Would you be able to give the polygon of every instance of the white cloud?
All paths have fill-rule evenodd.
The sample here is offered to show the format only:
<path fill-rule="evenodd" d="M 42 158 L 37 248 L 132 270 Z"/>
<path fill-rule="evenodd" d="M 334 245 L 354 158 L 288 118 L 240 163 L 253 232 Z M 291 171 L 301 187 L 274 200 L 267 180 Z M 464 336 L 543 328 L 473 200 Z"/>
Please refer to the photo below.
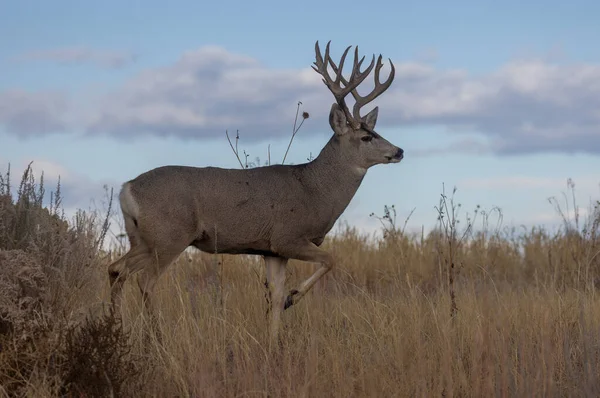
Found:
<path fill-rule="evenodd" d="M 380 120 L 383 127 L 413 124 L 442 124 L 453 130 L 462 129 L 477 132 L 488 138 L 490 151 L 506 153 L 552 150 L 568 152 L 579 151 L 600 152 L 600 114 L 600 65 L 570 64 L 553 64 L 537 60 L 513 61 L 488 75 L 472 76 L 462 70 L 437 70 L 428 64 L 414 62 L 398 63 L 396 78 L 392 88 L 377 101 L 382 107 Z M 302 101 L 307 110 L 321 122 L 307 123 L 306 129 L 323 128 L 332 98 L 320 81 L 320 77 L 309 68 L 294 70 L 270 70 L 254 60 L 213 47 L 206 47 L 186 54 L 172 66 L 146 72 L 109 97 L 108 104 L 92 124 L 95 132 L 170 134 L 191 137 L 221 136 L 223 129 L 242 129 L 249 138 L 260 139 L 287 131 L 294 114 L 296 101 Z"/>
<path fill-rule="evenodd" d="M 0 92 L 0 126 L 3 125 L 7 132 L 23 136 L 31 136 L 35 135 L 60 132 L 67 126 L 66 116 L 67 118 L 68 103 L 66 95 L 62 93 L 53 91 L 45 91 L 32 92 L 20 90 L 9 90 L 11 91 Z"/>
<path fill-rule="evenodd" d="M 600 153 L 600 65 L 559 63 L 546 60 L 524 59 L 511 62 L 488 74 L 473 75 L 464 70 L 441 70 L 422 62 L 398 62 L 395 83 L 376 103 L 381 106 L 379 129 L 411 125 L 446 125 L 449 134 L 476 134 L 483 138 L 466 145 L 459 141 L 451 150 L 486 151 L 501 154 L 510 154 L 549 151 L 568 153 L 579 152 Z M 108 134 L 122 138 L 133 138 L 148 134 L 200 139 L 221 137 L 225 129 L 232 131 L 239 129 L 248 140 L 260 140 L 287 135 L 294 118 L 297 101 L 302 101 L 311 118 L 304 125 L 302 134 L 328 129 L 326 119 L 333 99 L 318 75 L 307 66 L 300 69 L 271 69 L 248 56 L 232 53 L 218 47 L 210 46 L 186 53 L 172 65 L 145 70 L 125 83 L 121 88 L 94 101 L 96 108 L 80 127 L 90 134 Z M 52 127 L 61 126 L 60 114 L 66 111 L 56 102 L 58 118 L 51 112 L 17 101 L 0 110 L 0 121 L 15 133 L 46 133 Z M 79 115 L 88 114 L 73 108 L 70 113 Z M 436 153 L 447 149 L 422 150 Z M 29 123 L 28 113 L 34 114 Z"/>
<path fill-rule="evenodd" d="M 318 76 L 310 70 L 269 70 L 251 58 L 229 53 L 217 47 L 206 47 L 199 50 L 186 53 L 174 65 L 144 72 L 130 81 L 120 90 L 105 98 L 100 110 L 91 122 L 90 130 L 95 133 L 110 133 L 121 136 L 147 133 L 162 135 L 175 135 L 185 137 L 221 137 L 225 129 L 245 131 L 243 135 L 253 139 L 280 134 L 284 125 L 286 132 L 294 118 L 297 100 L 311 102 L 310 112 L 317 102 L 326 107 L 325 98 Z"/>

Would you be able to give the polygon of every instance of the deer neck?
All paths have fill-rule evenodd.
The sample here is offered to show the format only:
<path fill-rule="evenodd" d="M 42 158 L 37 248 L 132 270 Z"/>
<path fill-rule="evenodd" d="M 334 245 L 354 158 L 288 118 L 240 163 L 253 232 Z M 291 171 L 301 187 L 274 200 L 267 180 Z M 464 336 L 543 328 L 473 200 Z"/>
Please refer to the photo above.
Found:
<path fill-rule="evenodd" d="M 311 162 L 307 164 L 306 172 L 310 174 L 310 179 L 315 182 L 314 190 L 320 192 L 323 197 L 324 202 L 329 203 L 334 207 L 332 211 L 341 215 L 354 196 L 361 184 L 367 170 L 353 163 L 340 146 L 338 138 L 334 135 L 325 146 L 317 157 Z"/>

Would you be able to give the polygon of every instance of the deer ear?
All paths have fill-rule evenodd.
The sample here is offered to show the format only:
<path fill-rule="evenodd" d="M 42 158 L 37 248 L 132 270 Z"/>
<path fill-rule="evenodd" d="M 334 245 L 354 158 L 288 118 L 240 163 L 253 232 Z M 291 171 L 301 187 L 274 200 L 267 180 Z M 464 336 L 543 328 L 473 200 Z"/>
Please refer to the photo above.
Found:
<path fill-rule="evenodd" d="M 342 135 L 346 133 L 347 129 L 347 119 L 345 114 L 342 108 L 336 103 L 334 103 L 331 108 L 329 119 L 330 125 L 336 135 Z"/>
<path fill-rule="evenodd" d="M 374 130 L 377 121 L 378 113 L 378 107 L 375 107 L 375 108 L 362 118 L 363 123 L 371 130 Z"/>

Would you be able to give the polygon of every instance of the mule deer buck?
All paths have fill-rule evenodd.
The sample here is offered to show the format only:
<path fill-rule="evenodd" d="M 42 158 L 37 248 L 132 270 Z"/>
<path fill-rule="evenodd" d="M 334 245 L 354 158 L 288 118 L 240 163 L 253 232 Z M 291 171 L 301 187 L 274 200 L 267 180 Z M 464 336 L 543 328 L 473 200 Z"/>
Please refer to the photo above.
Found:
<path fill-rule="evenodd" d="M 361 118 L 360 109 L 387 90 L 394 78 L 395 69 L 390 59 L 391 73 L 383 84 L 378 77 L 383 64 L 381 54 L 375 64 L 375 55 L 366 69 L 361 71 L 364 56 L 360 59 L 356 47 L 351 75 L 348 80 L 342 75 L 344 63 L 350 47 L 345 50 L 337 66 L 330 57 L 328 43 L 323 57 L 317 41 L 315 45 L 316 58 L 313 69 L 320 74 L 336 100 L 330 111 L 329 122 L 334 134 L 316 158 L 308 163 L 295 165 L 274 165 L 249 169 L 226 169 L 211 167 L 166 166 L 153 169 L 123 184 L 119 198 L 131 249 L 108 268 L 113 306 L 119 305 L 123 284 L 127 277 L 142 270 L 138 283 L 147 308 L 151 310 L 149 297 L 161 273 L 189 246 L 213 253 L 262 255 L 266 266 L 267 284 L 271 298 L 269 314 L 270 334 L 273 339 L 277 337 L 282 312 L 299 301 L 335 265 L 331 254 L 320 248 L 326 235 L 352 199 L 370 167 L 377 164 L 398 163 L 403 159 L 403 150 L 393 145 L 375 132 L 378 106 Z M 320 268 L 286 296 L 284 288 L 286 265 L 289 259 L 320 263 Z M 375 87 L 366 97 L 359 94 L 357 88 L 374 69 Z M 351 93 L 355 101 L 352 114 L 344 100 Z M 333 69 L 334 78 L 328 73 L 328 65 Z"/>

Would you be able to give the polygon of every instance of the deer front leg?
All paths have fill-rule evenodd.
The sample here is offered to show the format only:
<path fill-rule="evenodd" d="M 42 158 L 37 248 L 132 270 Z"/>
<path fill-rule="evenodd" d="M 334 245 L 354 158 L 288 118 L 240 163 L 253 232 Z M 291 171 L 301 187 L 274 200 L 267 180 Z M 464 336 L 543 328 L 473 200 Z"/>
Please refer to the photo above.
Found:
<path fill-rule="evenodd" d="M 320 248 L 311 242 L 304 242 L 303 244 L 286 248 L 282 251 L 286 257 L 292 258 L 304 261 L 321 263 L 321 266 L 317 270 L 296 289 L 291 290 L 285 301 L 284 310 L 295 304 L 314 286 L 316 282 L 326 274 L 333 268 L 334 262 L 331 254 Z"/>
<path fill-rule="evenodd" d="M 280 327 L 281 313 L 283 312 L 285 292 L 285 277 L 286 265 L 288 261 L 287 258 L 265 256 L 264 259 L 266 267 L 267 286 L 270 294 L 269 311 L 270 335 L 272 343 L 275 343 L 277 339 Z"/>

